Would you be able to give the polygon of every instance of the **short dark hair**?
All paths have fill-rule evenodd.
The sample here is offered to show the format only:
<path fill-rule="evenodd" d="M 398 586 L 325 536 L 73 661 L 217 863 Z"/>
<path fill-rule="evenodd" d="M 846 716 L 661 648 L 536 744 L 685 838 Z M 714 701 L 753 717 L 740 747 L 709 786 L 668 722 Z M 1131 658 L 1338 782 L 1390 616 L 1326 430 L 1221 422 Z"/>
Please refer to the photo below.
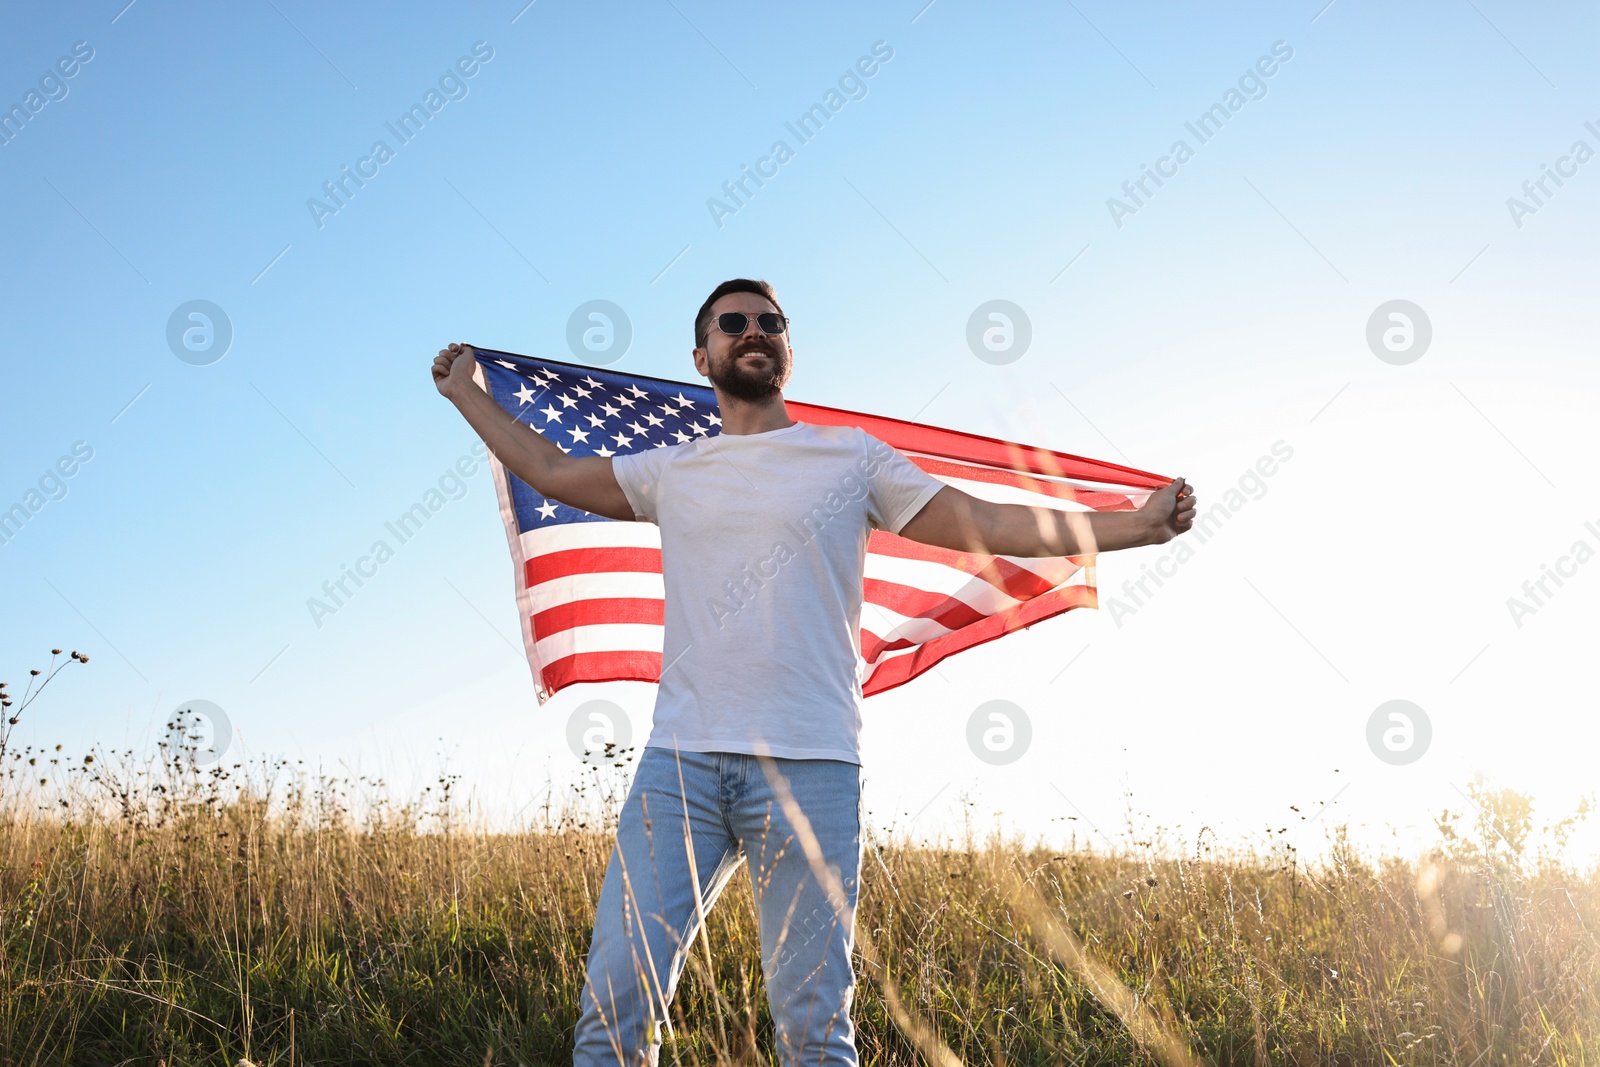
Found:
<path fill-rule="evenodd" d="M 740 278 L 723 281 L 710 294 L 700 308 L 695 318 L 695 346 L 700 349 L 705 347 L 711 323 L 711 308 L 719 298 L 730 293 L 747 292 L 762 296 L 773 304 L 782 315 L 783 310 L 776 297 L 773 287 L 766 280 Z"/>

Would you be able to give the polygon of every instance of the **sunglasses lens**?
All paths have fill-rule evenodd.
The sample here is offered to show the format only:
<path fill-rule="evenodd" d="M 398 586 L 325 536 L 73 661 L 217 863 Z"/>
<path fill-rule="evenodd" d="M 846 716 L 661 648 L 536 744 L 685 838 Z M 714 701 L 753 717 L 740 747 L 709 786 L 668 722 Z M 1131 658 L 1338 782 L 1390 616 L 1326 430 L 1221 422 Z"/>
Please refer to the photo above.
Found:
<path fill-rule="evenodd" d="M 722 332 L 732 335 L 742 334 L 747 328 L 749 318 L 745 313 L 729 312 L 717 316 L 717 325 Z M 780 334 L 784 332 L 785 323 L 781 314 L 769 313 L 758 313 L 755 317 L 759 329 L 765 334 Z"/>

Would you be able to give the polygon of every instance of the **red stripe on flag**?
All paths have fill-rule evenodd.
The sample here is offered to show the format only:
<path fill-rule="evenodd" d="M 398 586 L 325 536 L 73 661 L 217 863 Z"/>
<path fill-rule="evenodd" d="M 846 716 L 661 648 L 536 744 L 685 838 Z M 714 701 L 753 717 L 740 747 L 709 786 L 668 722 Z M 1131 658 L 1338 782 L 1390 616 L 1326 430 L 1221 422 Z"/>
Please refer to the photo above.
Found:
<path fill-rule="evenodd" d="M 952 596 L 879 579 L 865 578 L 863 582 L 863 595 L 866 602 L 878 605 L 905 617 L 929 619 L 954 630 L 987 617 L 985 613 Z M 875 658 L 867 653 L 863 644 L 863 656 L 869 664 Z"/>
<path fill-rule="evenodd" d="M 942 479 L 958 479 L 1010 486 L 1067 501 L 1078 503 L 1098 511 L 1135 510 L 1135 505 L 1124 494 L 1086 489 L 1038 479 L 1025 474 L 919 456 L 908 456 L 920 469 Z"/>
<path fill-rule="evenodd" d="M 664 601 L 660 598 L 593 598 L 564 602 L 532 615 L 534 632 L 538 640 L 576 626 L 605 624 L 645 624 L 662 625 L 664 621 Z"/>
<path fill-rule="evenodd" d="M 998 557 L 964 553 L 911 541 L 883 530 L 873 530 L 869 538 L 869 553 L 941 564 L 985 581 L 1016 599 L 1025 600 L 1048 591 L 1056 584 L 1008 560 Z M 1066 557 L 1078 563 L 1079 557 Z"/>
<path fill-rule="evenodd" d="M 578 574 L 600 572 L 646 572 L 661 573 L 661 552 L 659 548 L 635 547 L 594 547 L 546 552 L 528 559 L 526 565 L 526 582 L 530 586 L 554 579 Z"/>
<path fill-rule="evenodd" d="M 921 645 L 913 652 L 887 660 L 876 668 L 863 686 L 863 696 L 879 693 L 903 684 L 947 657 L 1074 608 L 1098 606 L 1094 588 L 1074 585 L 1048 593 L 1029 602 L 993 615 L 960 631 L 936 638 Z"/>
<path fill-rule="evenodd" d="M 908 618 L 931 620 L 952 632 L 980 622 L 990 615 L 957 598 L 883 580 L 867 578 L 863 582 L 864 599 Z M 919 643 L 913 639 L 899 638 L 889 641 L 863 627 L 861 634 L 861 655 L 869 666 L 884 652 L 897 650 Z M 1026 600 L 1032 597 L 1017 597 Z"/>
<path fill-rule="evenodd" d="M 1137 469 L 1037 447 L 1025 446 L 989 437 L 824 406 L 786 401 L 789 414 L 797 420 L 816 424 L 857 426 L 896 448 L 1050 476 L 1082 479 L 1149 489 L 1161 488 L 1172 479 Z"/>
<path fill-rule="evenodd" d="M 865 579 L 863 584 L 866 601 L 911 619 L 926 619 L 952 631 L 980 622 L 988 615 L 956 598 L 875 579 Z M 872 665 L 883 652 L 895 650 L 915 644 L 917 640 L 901 637 L 888 640 L 864 627 L 860 631 L 861 656 L 868 665 Z"/>
<path fill-rule="evenodd" d="M 626 681 L 659 682 L 663 656 L 658 652 L 632 651 L 607 651 L 578 653 L 557 659 L 544 667 L 542 677 L 548 692 L 553 693 L 568 685 L 581 682 Z"/>

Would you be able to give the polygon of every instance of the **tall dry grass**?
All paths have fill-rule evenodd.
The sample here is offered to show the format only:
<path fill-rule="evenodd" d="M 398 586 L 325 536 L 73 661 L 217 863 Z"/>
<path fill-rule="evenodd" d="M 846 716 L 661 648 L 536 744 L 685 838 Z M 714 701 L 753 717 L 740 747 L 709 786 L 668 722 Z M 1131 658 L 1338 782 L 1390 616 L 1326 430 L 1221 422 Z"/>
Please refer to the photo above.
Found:
<path fill-rule="evenodd" d="M 149 757 L 99 751 L 72 757 L 53 746 L 10 747 L 0 738 L 0 1064 L 568 1064 L 589 932 L 632 753 L 616 753 L 522 834 L 491 834 L 462 812 L 449 774 L 406 803 L 391 802 L 382 781 L 321 776 L 273 759 L 202 769 L 181 737 Z M 864 1065 L 937 1063 L 943 1048 L 966 1064 L 1323 1064 L 1582 1065 L 1600 1057 L 1600 874 L 1575 872 L 1528 852 L 1532 819 L 1525 797 L 1476 783 L 1474 819 L 1441 818 L 1439 845 L 1421 862 L 1359 855 L 1336 827 L 1329 860 L 1308 866 L 1282 845 L 1261 854 L 1223 854 L 1215 847 L 1056 853 L 997 835 L 922 848 L 893 838 L 870 847 L 857 917 L 860 981 L 854 1010 Z M 694 952 L 677 995 L 663 1064 L 775 1064 L 749 884 L 733 879 L 707 924 L 713 964 Z M 1558 838 L 1585 813 L 1556 825 Z"/>

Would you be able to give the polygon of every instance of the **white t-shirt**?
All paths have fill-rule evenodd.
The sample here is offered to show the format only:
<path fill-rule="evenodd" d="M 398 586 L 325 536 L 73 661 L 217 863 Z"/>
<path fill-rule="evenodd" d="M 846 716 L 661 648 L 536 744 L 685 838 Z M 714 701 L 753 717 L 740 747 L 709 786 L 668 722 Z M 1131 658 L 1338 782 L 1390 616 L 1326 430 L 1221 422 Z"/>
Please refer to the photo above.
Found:
<path fill-rule="evenodd" d="M 858 764 L 862 668 L 859 637 L 864 563 L 871 528 L 899 532 L 944 485 L 897 450 L 859 428 L 797 424 L 756 434 L 724 434 L 614 457 L 614 475 L 638 518 L 660 526 L 665 597 L 663 668 L 647 747 L 756 754 L 760 740 L 772 756 L 834 759 Z"/>

